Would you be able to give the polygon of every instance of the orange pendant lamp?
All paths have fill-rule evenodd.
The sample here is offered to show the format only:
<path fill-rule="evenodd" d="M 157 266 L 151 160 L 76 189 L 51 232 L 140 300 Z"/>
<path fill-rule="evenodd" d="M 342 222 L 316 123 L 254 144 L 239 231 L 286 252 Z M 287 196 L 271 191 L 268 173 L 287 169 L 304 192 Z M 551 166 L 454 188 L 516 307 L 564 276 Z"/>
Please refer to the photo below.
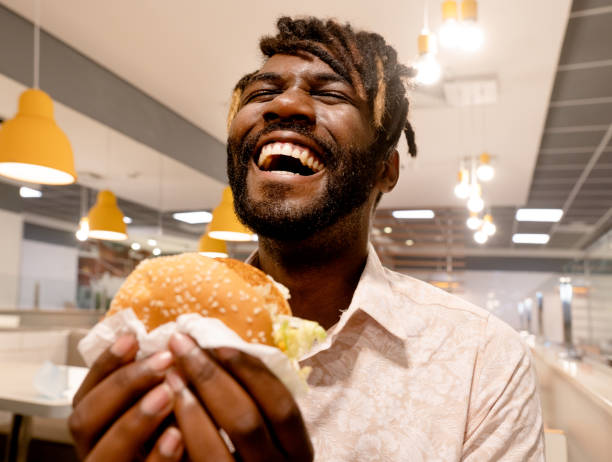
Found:
<path fill-rule="evenodd" d="M 70 143 L 66 135 L 58 126 L 53 117 L 53 103 L 49 95 L 38 89 L 28 89 L 20 95 L 18 113 L 14 118 L 3 123 L 0 127 L 0 175 L 19 181 L 50 185 L 64 185 L 74 183 L 77 177 L 74 165 L 74 158 Z"/>
<path fill-rule="evenodd" d="M 230 187 L 228 186 L 223 191 L 221 203 L 213 211 L 213 217 L 208 230 L 208 235 L 212 238 L 227 241 L 248 241 L 252 240 L 253 232 L 250 230 L 239 221 L 236 215 L 233 204 L 233 195 Z"/>
<path fill-rule="evenodd" d="M 228 257 L 227 247 L 225 241 L 217 239 L 211 238 L 206 232 L 202 234 L 199 240 L 199 245 L 198 249 L 199 253 L 205 256 L 212 258 L 224 258 Z"/>
<path fill-rule="evenodd" d="M 89 237 L 95 239 L 117 241 L 121 241 L 127 239 L 127 227 L 124 221 L 124 216 L 117 204 L 117 200 L 114 194 L 108 190 L 103 190 L 98 193 L 96 204 L 90 210 L 88 214 L 89 228 Z"/>

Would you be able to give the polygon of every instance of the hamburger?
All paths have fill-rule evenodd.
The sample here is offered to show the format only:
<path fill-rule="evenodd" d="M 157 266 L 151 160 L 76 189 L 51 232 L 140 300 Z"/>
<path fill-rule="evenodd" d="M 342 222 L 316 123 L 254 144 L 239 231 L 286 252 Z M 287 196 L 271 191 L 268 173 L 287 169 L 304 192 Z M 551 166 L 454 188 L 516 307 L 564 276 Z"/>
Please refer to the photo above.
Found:
<path fill-rule="evenodd" d="M 297 360 L 311 348 L 312 344 L 325 338 L 325 330 L 315 322 L 293 317 L 288 301 L 290 297 L 287 289 L 260 270 L 240 261 L 228 258 L 209 258 L 196 253 L 185 253 L 179 255 L 143 260 L 128 277 L 115 296 L 106 317 L 110 317 L 122 310 L 131 309 L 149 332 L 164 324 L 174 321 L 181 315 L 193 313 L 220 320 L 247 342 L 267 345 L 279 348 L 297 365 Z"/>

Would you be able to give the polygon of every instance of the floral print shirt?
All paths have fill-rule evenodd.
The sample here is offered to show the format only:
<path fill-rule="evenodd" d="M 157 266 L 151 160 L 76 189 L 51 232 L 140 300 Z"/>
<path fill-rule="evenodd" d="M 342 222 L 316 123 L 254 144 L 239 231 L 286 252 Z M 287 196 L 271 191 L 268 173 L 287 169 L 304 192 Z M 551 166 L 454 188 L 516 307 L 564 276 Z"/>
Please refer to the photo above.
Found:
<path fill-rule="evenodd" d="M 331 329 L 326 340 L 315 347 L 300 363 L 313 368 L 309 378 L 310 391 L 299 403 L 315 448 L 315 462 L 368 461 L 544 461 L 541 409 L 530 352 L 518 333 L 487 311 L 423 282 L 384 268 L 370 244 L 368 259 L 350 305 Z M 255 253 L 249 261 L 257 262 Z"/>

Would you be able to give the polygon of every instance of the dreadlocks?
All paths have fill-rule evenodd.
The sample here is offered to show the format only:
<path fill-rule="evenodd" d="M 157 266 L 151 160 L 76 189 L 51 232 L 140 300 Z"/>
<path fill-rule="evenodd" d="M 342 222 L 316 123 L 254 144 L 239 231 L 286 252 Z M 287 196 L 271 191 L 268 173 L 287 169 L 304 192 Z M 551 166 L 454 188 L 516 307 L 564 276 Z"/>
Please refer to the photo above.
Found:
<path fill-rule="evenodd" d="M 277 21 L 278 35 L 263 37 L 260 42 L 260 48 L 265 57 L 270 57 L 276 54 L 296 55 L 300 52 L 307 52 L 319 58 L 328 65 L 337 73 L 353 85 L 360 97 L 367 101 L 373 115 L 373 125 L 376 131 L 375 147 L 378 153 L 388 156 L 397 143 L 402 132 L 405 134 L 411 156 L 416 156 L 417 151 L 414 132 L 407 118 L 409 104 L 406 94 L 405 83 L 411 75 L 411 69 L 398 62 L 396 52 L 379 34 L 361 31 L 355 33 L 349 24 L 342 25 L 333 20 L 323 21 L 313 17 L 302 19 L 292 19 L 288 17 L 282 17 Z M 228 117 L 228 128 L 239 108 L 239 102 L 243 91 L 256 72 L 246 75 L 235 85 Z"/>

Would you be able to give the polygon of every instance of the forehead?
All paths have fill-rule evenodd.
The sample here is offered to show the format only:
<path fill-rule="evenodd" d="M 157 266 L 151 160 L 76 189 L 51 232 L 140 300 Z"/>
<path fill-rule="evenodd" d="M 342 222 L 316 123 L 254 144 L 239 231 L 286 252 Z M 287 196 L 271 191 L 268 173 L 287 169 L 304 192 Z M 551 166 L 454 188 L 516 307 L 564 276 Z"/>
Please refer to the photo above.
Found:
<path fill-rule="evenodd" d="M 255 75 L 255 80 L 257 75 L 272 73 L 277 74 L 283 78 L 294 77 L 301 77 L 308 78 L 323 74 L 328 75 L 335 75 L 340 80 L 352 86 L 352 85 L 333 70 L 329 65 L 319 58 L 306 52 L 302 52 L 296 55 L 280 54 L 276 54 L 267 59 L 263 66 Z"/>

